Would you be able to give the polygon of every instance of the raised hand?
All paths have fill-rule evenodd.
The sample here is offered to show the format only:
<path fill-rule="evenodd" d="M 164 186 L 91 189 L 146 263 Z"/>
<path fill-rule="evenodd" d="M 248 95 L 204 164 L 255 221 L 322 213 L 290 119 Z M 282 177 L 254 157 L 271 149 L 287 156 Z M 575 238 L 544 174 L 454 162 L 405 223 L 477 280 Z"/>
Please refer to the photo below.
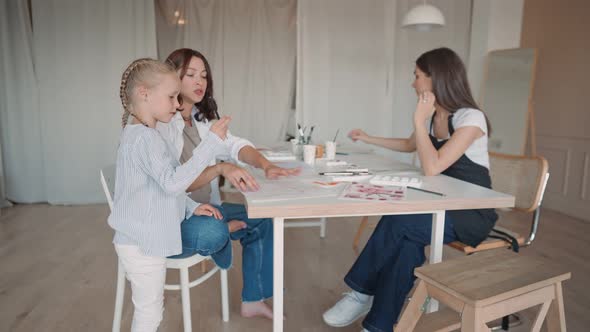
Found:
<path fill-rule="evenodd" d="M 435 95 L 430 91 L 427 91 L 420 93 L 419 98 L 414 115 L 414 121 L 419 124 L 422 124 L 431 117 L 435 110 L 434 106 L 436 99 Z"/>
<path fill-rule="evenodd" d="M 358 140 L 365 142 L 369 136 L 362 130 L 360 129 L 354 129 L 349 132 L 348 136 L 351 140 L 355 142 Z"/>
<path fill-rule="evenodd" d="M 231 117 L 227 116 L 223 116 L 223 117 L 211 125 L 210 130 L 212 132 L 216 135 L 223 140 L 225 140 L 227 136 L 227 132 L 228 130 L 229 124 L 231 121 Z"/>

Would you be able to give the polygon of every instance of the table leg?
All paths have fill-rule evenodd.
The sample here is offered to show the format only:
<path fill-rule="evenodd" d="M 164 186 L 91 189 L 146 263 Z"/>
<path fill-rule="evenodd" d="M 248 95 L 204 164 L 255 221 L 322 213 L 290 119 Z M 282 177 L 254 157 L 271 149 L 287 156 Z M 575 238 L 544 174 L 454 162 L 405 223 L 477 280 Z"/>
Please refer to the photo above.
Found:
<path fill-rule="evenodd" d="M 437 211 L 433 213 L 432 226 L 431 240 L 430 251 L 429 263 L 432 264 L 438 263 L 442 261 L 442 255 L 444 244 L 443 242 L 444 236 L 445 211 Z M 427 311 L 429 313 L 433 312 L 438 311 L 438 301 L 431 299 L 428 306 Z"/>
<path fill-rule="evenodd" d="M 273 332 L 283 332 L 284 301 L 283 297 L 284 273 L 284 218 L 273 218 L 273 266 Z"/>

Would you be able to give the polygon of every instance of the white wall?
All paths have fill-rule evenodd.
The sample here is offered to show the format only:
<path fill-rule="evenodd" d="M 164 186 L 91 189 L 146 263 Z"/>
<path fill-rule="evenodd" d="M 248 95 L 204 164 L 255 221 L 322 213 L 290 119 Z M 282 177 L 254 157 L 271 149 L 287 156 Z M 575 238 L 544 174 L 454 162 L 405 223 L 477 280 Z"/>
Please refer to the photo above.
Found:
<path fill-rule="evenodd" d="M 298 15 L 298 79 L 297 121 L 306 126 L 316 125 L 314 135 L 319 143 L 334 136 L 336 131 L 340 128 L 339 141 L 348 141 L 344 138 L 350 129 L 360 127 L 381 135 L 390 134 L 391 124 L 391 106 L 386 105 L 391 98 L 389 88 L 392 64 L 393 45 L 394 17 L 390 12 L 395 9 L 391 0 L 373 0 L 361 2 L 357 0 L 330 0 L 324 1 L 300 0 Z"/>
<path fill-rule="evenodd" d="M 474 96 L 480 102 L 480 93 L 482 86 L 482 82 L 485 71 L 487 53 L 492 50 L 514 48 L 520 47 L 520 43 L 524 0 L 473 0 L 470 46 L 468 65 L 468 74 Z"/>
<path fill-rule="evenodd" d="M 590 11 L 590 0 L 571 0 L 557 6 L 554 0 L 526 0 L 523 23 L 522 46 L 538 48 L 538 58 L 533 101 L 536 127 L 537 153 L 547 158 L 551 175 L 543 204 L 548 207 L 590 222 L 590 131 L 588 127 L 590 120 L 587 92 L 588 76 L 590 72 L 588 32 L 590 28 L 590 21 L 587 16 Z"/>

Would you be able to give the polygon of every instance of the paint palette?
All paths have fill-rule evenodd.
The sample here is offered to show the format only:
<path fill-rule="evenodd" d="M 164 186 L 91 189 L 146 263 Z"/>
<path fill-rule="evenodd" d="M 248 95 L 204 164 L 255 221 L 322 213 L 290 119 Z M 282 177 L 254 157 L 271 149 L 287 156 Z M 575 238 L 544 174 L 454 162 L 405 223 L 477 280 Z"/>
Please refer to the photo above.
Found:
<path fill-rule="evenodd" d="M 422 179 L 418 177 L 395 176 L 391 175 L 377 175 L 372 177 L 369 182 L 374 185 L 389 186 L 398 186 L 405 187 L 409 186 L 416 187 L 421 187 L 422 183 Z"/>

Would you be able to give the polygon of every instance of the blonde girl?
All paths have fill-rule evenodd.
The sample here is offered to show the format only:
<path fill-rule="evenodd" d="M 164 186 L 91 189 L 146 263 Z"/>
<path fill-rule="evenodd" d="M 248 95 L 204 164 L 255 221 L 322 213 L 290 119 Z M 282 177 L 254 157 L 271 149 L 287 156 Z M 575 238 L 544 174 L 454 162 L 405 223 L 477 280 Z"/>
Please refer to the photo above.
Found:
<path fill-rule="evenodd" d="M 122 76 L 120 90 L 121 101 L 124 109 L 122 120 L 123 129 L 117 154 L 116 173 L 116 184 L 113 209 L 108 219 L 109 224 L 115 231 L 113 242 L 132 288 L 132 298 L 135 308 L 131 331 L 144 332 L 156 331 L 162 318 L 163 308 L 163 291 L 166 270 L 165 261 L 167 256 L 180 254 L 182 250 L 180 223 L 192 215 L 206 215 L 221 219 L 220 211 L 208 204 L 200 204 L 193 201 L 185 194 L 186 190 L 209 164 L 218 152 L 223 149 L 230 118 L 224 117 L 214 124 L 199 146 L 193 150 L 193 157 L 181 166 L 177 159 L 173 158 L 169 148 L 155 127 L 157 122 L 169 122 L 179 106 L 177 97 L 180 90 L 180 82 L 174 69 L 167 64 L 151 59 L 138 59 L 130 64 Z"/>

